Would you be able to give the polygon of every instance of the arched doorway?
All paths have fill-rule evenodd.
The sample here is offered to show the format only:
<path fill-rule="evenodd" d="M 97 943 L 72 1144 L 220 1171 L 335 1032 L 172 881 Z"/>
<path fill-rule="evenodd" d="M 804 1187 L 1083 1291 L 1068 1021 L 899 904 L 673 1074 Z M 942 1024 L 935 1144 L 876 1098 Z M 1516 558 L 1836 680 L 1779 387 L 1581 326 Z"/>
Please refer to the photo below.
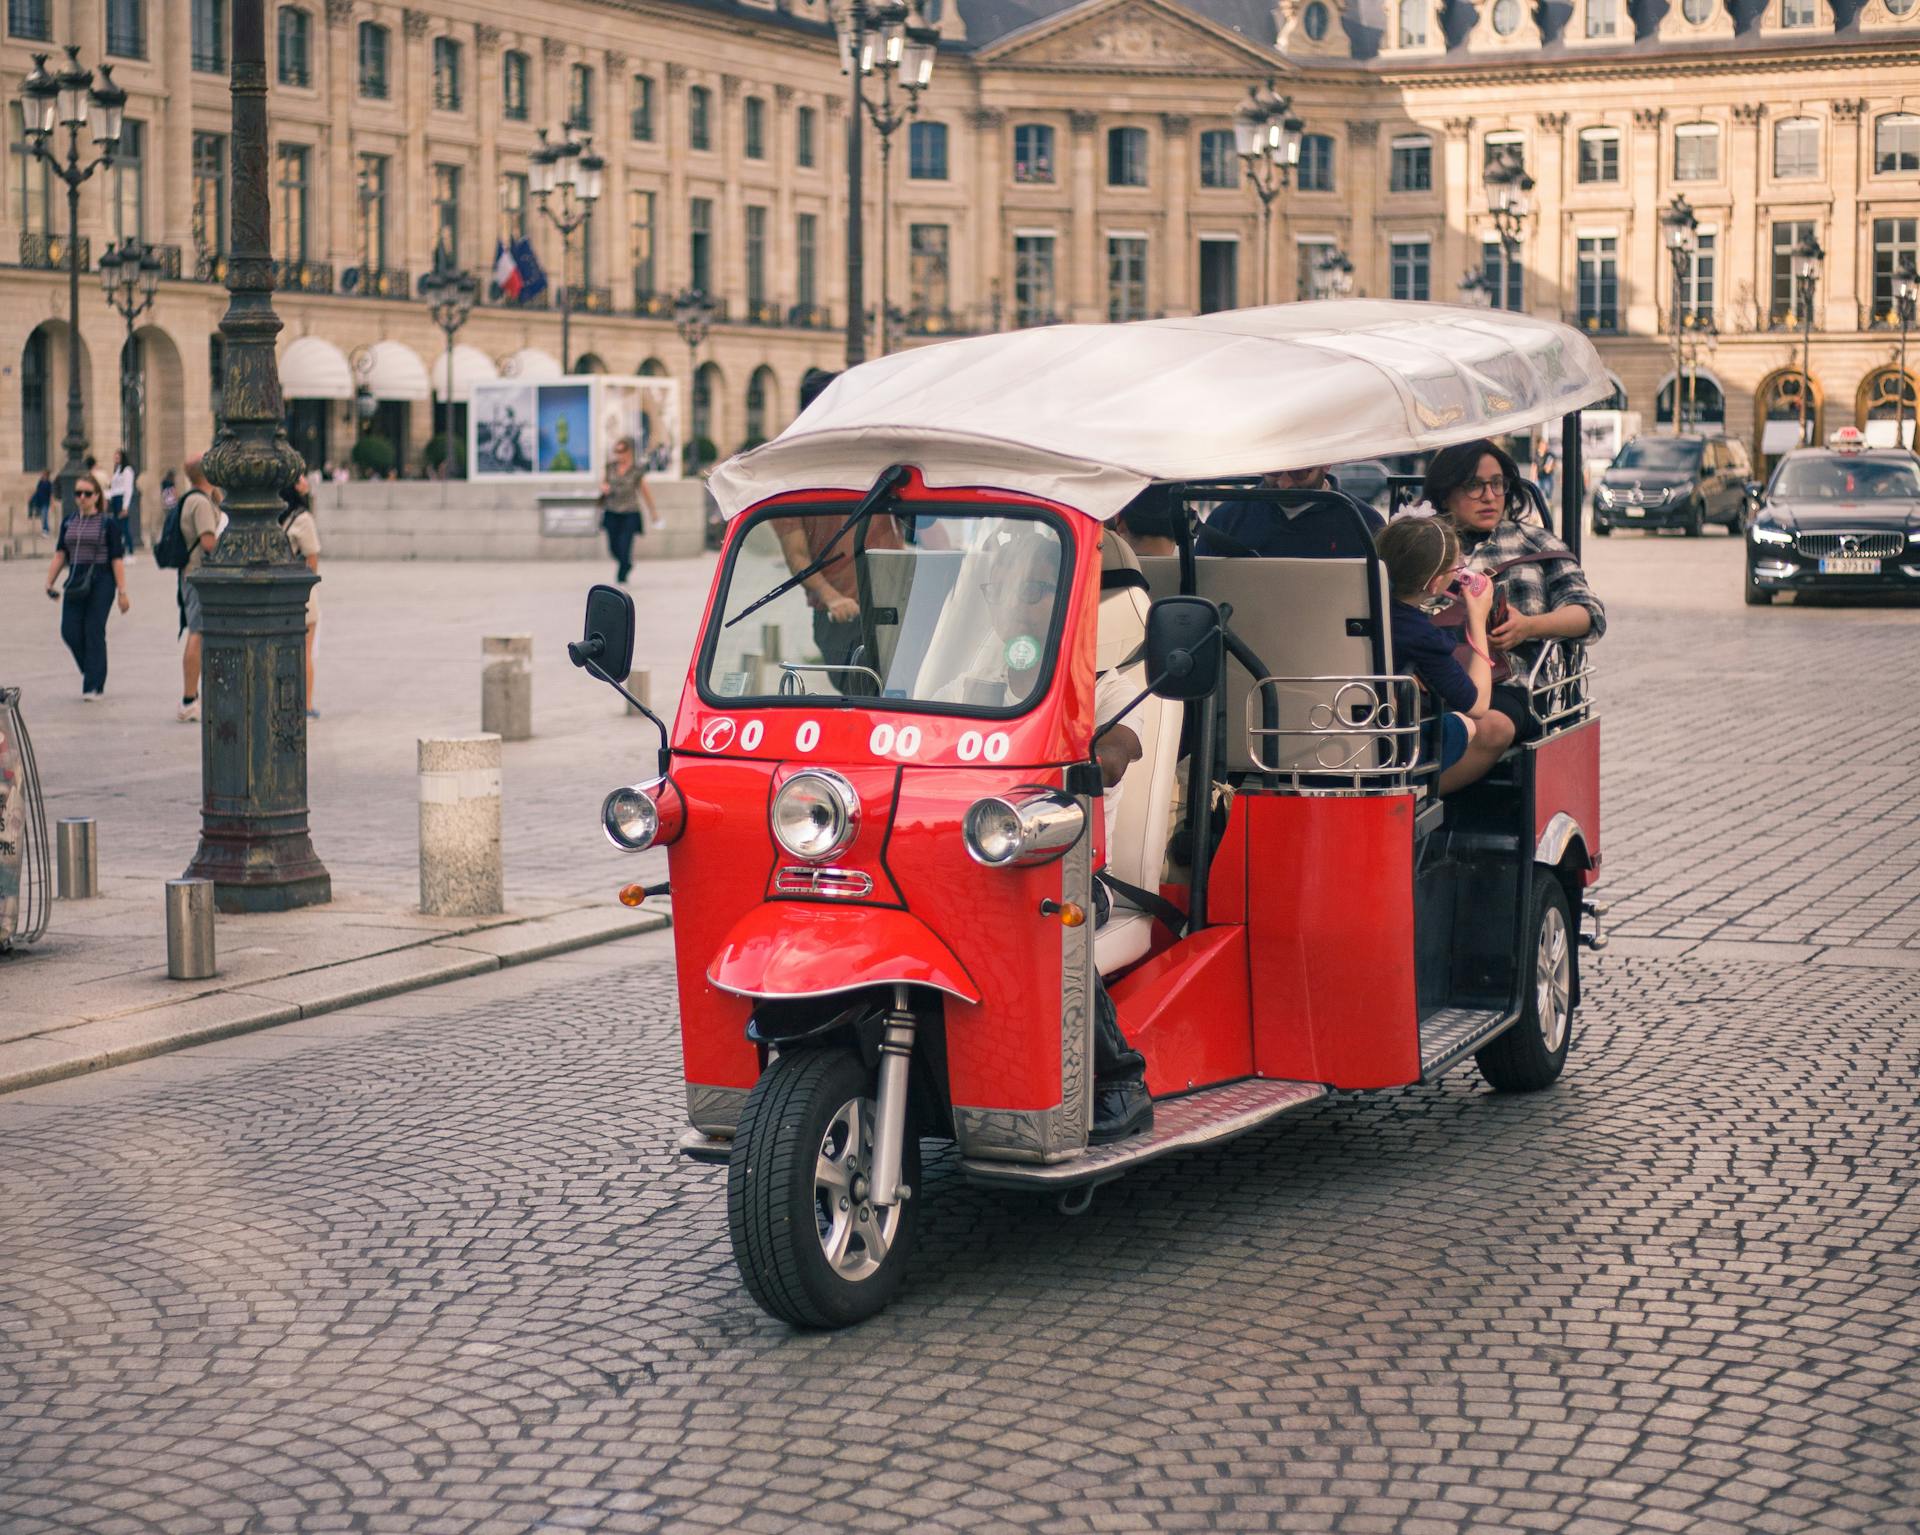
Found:
<path fill-rule="evenodd" d="M 1698 430 L 1711 433 L 1725 430 L 1725 393 L 1716 376 L 1706 370 L 1689 370 L 1679 376 L 1682 427 L 1686 430 Z M 1670 375 L 1662 382 L 1656 396 L 1655 425 L 1671 427 L 1674 417 L 1675 377 Z"/>
<path fill-rule="evenodd" d="M 637 371 L 638 376 L 647 377 L 656 377 L 665 376 L 669 373 L 666 366 L 658 357 L 649 356 L 639 364 Z"/>
<path fill-rule="evenodd" d="M 771 435 L 769 416 L 770 403 L 779 396 L 777 382 L 771 366 L 762 365 L 750 376 L 745 399 L 745 437 L 741 445 L 741 452 L 759 445 Z"/>
<path fill-rule="evenodd" d="M 22 468 L 30 471 L 46 470 L 57 477 L 65 460 L 64 435 L 67 416 L 69 329 L 63 321 L 47 320 L 30 333 L 24 345 L 20 362 L 22 438 Z M 81 394 L 83 401 L 93 401 L 89 352 L 83 338 L 79 349 Z M 95 441 L 105 440 L 96 423 L 90 423 L 96 428 L 92 434 Z"/>
<path fill-rule="evenodd" d="M 138 371 L 132 375 L 138 392 L 129 389 L 130 402 L 138 405 L 136 440 L 126 443 L 140 477 L 143 497 L 156 494 L 160 476 L 167 468 L 179 472 L 186 456 L 185 383 L 183 362 L 179 350 L 168 334 L 156 326 L 146 326 L 135 332 L 134 343 L 138 353 Z"/>
<path fill-rule="evenodd" d="M 603 375 L 609 371 L 606 362 L 597 354 L 588 351 L 575 358 L 572 365 L 572 372 L 576 375 Z"/>
<path fill-rule="evenodd" d="M 724 428 L 723 409 L 724 376 L 716 363 L 708 362 L 699 367 L 694 376 L 692 392 L 691 437 L 687 454 L 690 467 L 704 468 L 712 466 L 717 460 L 716 443 L 721 439 Z"/>
<path fill-rule="evenodd" d="M 1920 400 L 1914 375 L 1892 365 L 1871 371 L 1861 382 L 1856 396 L 1856 422 L 1873 446 L 1912 446 L 1915 440 L 1916 407 Z"/>
<path fill-rule="evenodd" d="M 1796 367 L 1787 367 L 1766 375 L 1756 391 L 1756 466 L 1765 477 L 1779 457 L 1796 446 L 1823 441 L 1823 402 L 1819 387 Z"/>
<path fill-rule="evenodd" d="M 1627 391 L 1618 376 L 1609 372 L 1608 376 L 1613 386 L 1613 392 L 1608 396 L 1586 408 L 1593 410 L 1606 410 L 1625 411 L 1628 407 Z"/>

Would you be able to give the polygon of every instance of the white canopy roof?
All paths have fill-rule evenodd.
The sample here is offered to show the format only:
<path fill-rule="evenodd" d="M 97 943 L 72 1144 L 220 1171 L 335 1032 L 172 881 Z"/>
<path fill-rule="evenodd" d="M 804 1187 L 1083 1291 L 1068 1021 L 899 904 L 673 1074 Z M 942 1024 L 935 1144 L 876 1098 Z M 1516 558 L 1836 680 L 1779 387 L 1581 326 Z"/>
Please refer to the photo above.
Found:
<path fill-rule="evenodd" d="M 864 490 L 890 463 L 914 464 L 932 487 L 983 485 L 1045 497 L 1105 519 L 1151 482 L 1249 475 L 1391 453 L 1420 451 L 1529 426 L 1607 396 L 1614 386 L 1590 341 L 1570 327 L 1520 314 L 1428 304 L 1336 299 L 1129 324 L 1056 326 L 961 340 L 902 352 L 847 371 L 774 441 L 727 461 L 713 473 L 711 487 L 727 516 L 780 492 L 828 488 Z"/>
<path fill-rule="evenodd" d="M 562 379 L 565 375 L 559 360 L 542 349 L 530 347 L 519 350 L 506 359 L 499 376 L 530 382 Z"/>
<path fill-rule="evenodd" d="M 431 398 L 431 389 L 427 372 L 418 355 L 401 342 L 383 340 L 374 343 L 364 355 L 361 364 L 363 379 L 375 400 L 408 401 L 424 401 Z"/>
<path fill-rule="evenodd" d="M 331 342 L 315 336 L 303 336 L 288 343 L 278 363 L 283 396 L 288 399 L 325 400 L 351 400 L 355 392 L 352 369 L 345 354 Z"/>
<path fill-rule="evenodd" d="M 473 383 L 498 379 L 498 371 L 490 357 L 479 349 L 460 343 L 453 350 L 453 386 L 452 397 L 456 402 L 470 400 Z M 435 398 L 444 399 L 446 395 L 447 353 L 442 351 L 435 357 L 430 370 L 431 385 Z"/>

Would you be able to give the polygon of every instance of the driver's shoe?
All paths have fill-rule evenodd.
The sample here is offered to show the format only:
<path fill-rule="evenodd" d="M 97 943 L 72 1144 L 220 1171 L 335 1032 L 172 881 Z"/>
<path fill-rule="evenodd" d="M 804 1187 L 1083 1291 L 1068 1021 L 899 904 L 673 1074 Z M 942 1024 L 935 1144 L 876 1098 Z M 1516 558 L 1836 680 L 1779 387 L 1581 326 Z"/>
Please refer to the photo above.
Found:
<path fill-rule="evenodd" d="M 1094 1145 L 1116 1141 L 1151 1129 L 1153 1122 L 1153 1101 L 1141 1078 L 1096 1084 L 1094 1095 L 1094 1117 L 1088 1140 Z"/>

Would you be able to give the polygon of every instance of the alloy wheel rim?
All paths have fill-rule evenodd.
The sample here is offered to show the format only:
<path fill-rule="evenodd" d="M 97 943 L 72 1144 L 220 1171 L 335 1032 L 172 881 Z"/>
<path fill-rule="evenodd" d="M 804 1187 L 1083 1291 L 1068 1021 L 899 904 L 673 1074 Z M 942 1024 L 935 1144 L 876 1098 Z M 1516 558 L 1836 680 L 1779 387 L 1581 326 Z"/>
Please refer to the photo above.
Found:
<path fill-rule="evenodd" d="M 846 1101 L 829 1120 L 816 1155 L 814 1200 L 817 1235 L 826 1261 L 840 1278 L 856 1283 L 871 1278 L 884 1264 L 897 1234 L 903 1206 L 876 1207 L 867 1196 L 871 1171 L 874 1104 L 872 1099 L 856 1098 Z"/>
<path fill-rule="evenodd" d="M 1558 1053 L 1566 1038 L 1570 1015 L 1571 965 L 1566 921 L 1558 906 L 1549 906 L 1543 914 L 1538 934 L 1535 971 L 1536 1011 L 1545 1047 L 1549 1054 Z"/>

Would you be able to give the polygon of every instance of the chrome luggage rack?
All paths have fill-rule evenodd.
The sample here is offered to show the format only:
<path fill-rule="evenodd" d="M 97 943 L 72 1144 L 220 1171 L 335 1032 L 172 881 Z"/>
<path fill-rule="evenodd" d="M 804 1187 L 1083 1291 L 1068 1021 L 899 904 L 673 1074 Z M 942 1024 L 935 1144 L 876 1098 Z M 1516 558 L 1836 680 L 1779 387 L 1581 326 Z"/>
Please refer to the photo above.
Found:
<path fill-rule="evenodd" d="M 1528 673 L 1525 686 L 1530 713 L 1545 733 L 1584 722 L 1591 713 L 1590 683 L 1592 674 L 1584 642 L 1554 640 L 1545 642 Z"/>
<path fill-rule="evenodd" d="M 1413 780 L 1434 766 L 1421 760 L 1422 715 L 1419 686 L 1413 677 L 1398 674 L 1367 676 L 1266 677 L 1259 680 L 1246 698 L 1248 752 L 1258 771 L 1297 795 L 1372 795 L 1409 792 L 1424 787 Z M 1267 689 L 1274 689 L 1280 725 L 1270 730 L 1261 723 L 1261 699 Z"/>

